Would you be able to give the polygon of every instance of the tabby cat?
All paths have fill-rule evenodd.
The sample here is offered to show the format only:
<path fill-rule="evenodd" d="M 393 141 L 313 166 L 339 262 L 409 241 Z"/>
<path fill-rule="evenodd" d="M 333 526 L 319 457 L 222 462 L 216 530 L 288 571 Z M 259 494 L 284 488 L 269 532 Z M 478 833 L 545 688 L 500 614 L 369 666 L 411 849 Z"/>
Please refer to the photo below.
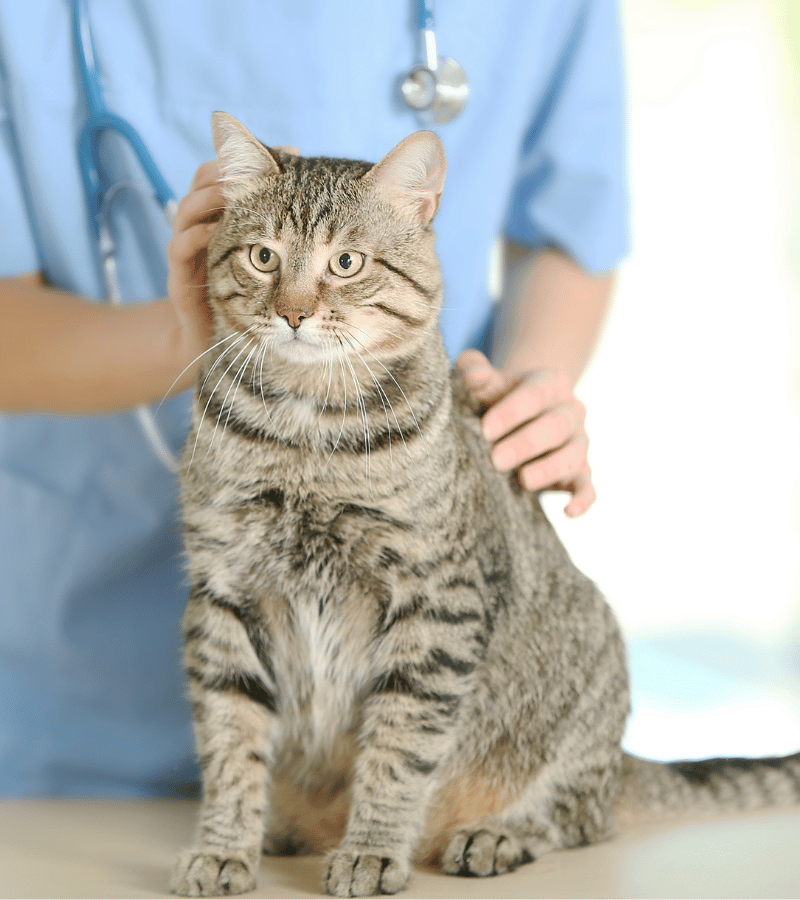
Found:
<path fill-rule="evenodd" d="M 625 648 L 614 616 L 593 583 L 575 569 L 534 497 L 491 467 L 475 406 L 449 365 L 436 323 L 443 289 L 431 225 L 443 187 L 446 160 L 438 137 L 425 131 L 407 137 L 378 164 L 290 155 L 261 145 L 234 117 L 217 112 L 212 122 L 227 208 L 209 247 L 207 269 L 216 340 L 201 372 L 184 460 L 183 497 L 191 593 L 185 616 L 185 657 L 205 791 L 195 844 L 178 858 L 172 890 L 194 896 L 243 892 L 254 887 L 261 854 L 325 851 L 323 890 L 340 897 L 393 893 L 407 885 L 412 861 L 433 861 L 449 874 L 483 876 L 506 872 L 549 851 L 603 840 L 624 817 L 690 809 L 742 809 L 796 802 L 800 796 L 800 757 L 757 762 L 735 759 L 661 765 L 623 754 L 620 743 L 629 707 Z"/>

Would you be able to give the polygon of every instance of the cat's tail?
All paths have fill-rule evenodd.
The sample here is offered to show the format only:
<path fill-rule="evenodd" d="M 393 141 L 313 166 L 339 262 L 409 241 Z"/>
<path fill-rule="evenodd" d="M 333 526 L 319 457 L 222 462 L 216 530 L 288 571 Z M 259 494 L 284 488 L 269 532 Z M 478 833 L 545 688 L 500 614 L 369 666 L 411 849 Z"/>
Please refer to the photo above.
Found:
<path fill-rule="evenodd" d="M 618 824 L 622 827 L 631 824 L 662 820 L 684 815 L 700 815 L 800 805 L 800 752 L 790 756 L 770 758 L 722 758 L 664 763 L 656 762 L 623 753 L 622 780 L 615 811 Z"/>

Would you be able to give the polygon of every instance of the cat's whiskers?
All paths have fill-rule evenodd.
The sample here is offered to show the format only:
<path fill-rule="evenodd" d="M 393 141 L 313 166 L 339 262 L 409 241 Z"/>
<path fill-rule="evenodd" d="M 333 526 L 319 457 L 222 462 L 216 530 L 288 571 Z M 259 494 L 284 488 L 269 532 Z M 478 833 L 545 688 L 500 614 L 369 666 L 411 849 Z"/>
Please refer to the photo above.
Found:
<path fill-rule="evenodd" d="M 425 435 L 422 430 L 412 407 L 405 393 L 397 380 L 393 374 L 381 360 L 373 354 L 357 336 L 350 334 L 354 341 L 380 365 L 389 376 L 400 392 L 408 408 L 415 426 L 419 433 L 428 456 L 430 459 L 430 452 Z M 350 323 L 340 323 L 351 329 L 356 329 L 367 335 L 364 330 L 355 326 Z"/>
<path fill-rule="evenodd" d="M 356 394 L 356 405 L 362 419 L 365 447 L 365 461 L 367 481 L 370 489 L 370 494 L 373 495 L 371 480 L 371 455 L 370 436 L 366 405 L 361 387 L 351 360 L 346 354 L 344 357 L 350 370 L 351 375 L 354 383 Z"/>
<path fill-rule="evenodd" d="M 342 374 L 343 400 L 343 409 L 342 420 L 338 434 L 332 450 L 326 461 L 324 468 L 327 468 L 330 461 L 337 448 L 343 433 L 346 418 L 347 406 L 347 395 L 346 376 L 343 359 L 344 351 L 339 356 L 339 361 Z M 343 347 L 341 339 L 337 337 L 339 344 Z"/>
<path fill-rule="evenodd" d="M 187 472 L 191 467 L 196 451 L 200 433 L 205 420 L 206 414 L 217 389 L 237 360 L 247 348 L 249 344 L 239 351 L 220 378 L 211 392 L 198 424 L 197 431 L 189 463 L 187 467 Z M 211 372 L 209 372 L 201 387 L 198 391 L 198 396 L 200 396 Z M 227 350 L 217 359 L 212 368 L 213 369 L 219 361 L 227 352 Z M 245 331 L 241 337 L 243 339 L 249 335 Z M 237 339 L 228 350 L 232 349 L 238 341 Z M 207 456 L 213 442 L 213 435 L 212 440 L 206 455 Z M 216 435 L 216 428 L 214 433 Z M 222 410 L 221 406 L 220 415 Z"/>
<path fill-rule="evenodd" d="M 266 399 L 264 393 L 264 374 L 263 370 L 268 344 L 262 340 L 261 344 L 262 350 L 260 356 L 260 364 L 257 364 L 259 369 L 259 388 L 263 407 L 271 426 L 278 436 L 278 432 L 274 422 L 267 406 Z M 254 377 L 255 375 L 255 365 L 254 367 Z"/>
<path fill-rule="evenodd" d="M 393 465 L 392 446 L 392 433 L 387 406 L 388 403 L 395 421 L 398 431 L 407 451 L 410 453 L 397 417 L 390 400 L 366 361 L 353 344 L 351 340 L 345 336 L 345 340 L 356 355 L 370 376 L 376 387 L 386 418 L 390 464 Z"/>
<path fill-rule="evenodd" d="M 194 358 L 180 373 L 175 379 L 165 393 L 155 410 L 156 415 L 171 392 L 182 376 L 204 356 L 223 344 L 228 341 L 233 339 L 237 336 L 233 334 L 224 338 L 208 348 Z"/>
<path fill-rule="evenodd" d="M 209 378 L 217 366 L 224 358 L 227 353 L 240 342 L 245 339 L 255 330 L 255 326 L 252 326 L 244 332 L 235 334 L 236 338 L 232 344 L 222 352 L 218 356 L 210 368 L 203 381 L 199 389 L 198 393 L 202 393 Z M 225 338 L 220 344 L 224 342 Z"/>
<path fill-rule="evenodd" d="M 328 381 L 326 393 L 319 415 L 314 423 L 313 430 L 316 430 L 327 407 L 328 402 L 332 385 L 333 367 L 334 362 L 333 349 L 332 345 L 327 345 L 328 352 L 325 361 L 325 367 L 328 371 Z"/>
<path fill-rule="evenodd" d="M 250 384 L 252 389 L 251 393 L 255 394 L 256 390 L 256 377 L 258 373 L 258 365 L 260 352 L 256 354 L 251 373 Z M 259 348 L 263 350 L 263 345 L 259 344 Z"/>
<path fill-rule="evenodd" d="M 214 429 L 206 453 L 206 458 L 213 448 L 222 415 L 225 411 L 225 404 L 232 388 L 236 381 L 236 378 L 241 370 L 241 366 L 237 373 L 233 378 L 220 405 Z M 248 343 L 237 355 L 218 381 L 211 393 L 209 401 L 227 374 L 239 358 L 248 348 Z"/>
<path fill-rule="evenodd" d="M 258 351 L 259 344 L 257 342 L 255 347 L 249 352 L 233 379 L 223 400 L 214 433 L 209 448 L 209 452 L 213 444 L 217 429 L 227 400 L 231 390 L 233 390 L 233 395 L 228 407 L 228 413 L 222 431 L 223 435 L 228 424 L 234 405 L 237 391 L 242 381 L 251 357 Z M 219 452 L 219 445 L 216 451 Z"/>
<path fill-rule="evenodd" d="M 233 336 L 235 339 L 231 345 L 222 352 L 219 355 L 212 365 L 196 393 L 197 398 L 200 397 L 211 374 L 221 360 L 225 357 L 226 353 L 234 347 L 240 342 L 248 337 L 248 332 L 252 329 L 248 329 L 246 332 L 236 335 L 231 335 L 215 344 L 211 349 L 214 349 L 224 343 Z M 201 415 L 196 434 L 191 456 L 187 468 L 187 474 L 190 469 L 195 456 L 201 428 L 203 423 L 214 393 L 220 382 L 219 381 L 211 394 Z"/>

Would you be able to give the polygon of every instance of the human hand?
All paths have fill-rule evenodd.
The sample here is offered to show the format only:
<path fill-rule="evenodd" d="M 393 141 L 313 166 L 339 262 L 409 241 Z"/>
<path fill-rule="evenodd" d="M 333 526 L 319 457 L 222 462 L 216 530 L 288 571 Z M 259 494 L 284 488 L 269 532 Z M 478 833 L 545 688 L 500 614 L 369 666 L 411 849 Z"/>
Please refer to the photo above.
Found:
<path fill-rule="evenodd" d="M 195 364 L 209 345 L 212 331 L 211 316 L 206 300 L 206 261 L 208 245 L 212 234 L 224 210 L 225 203 L 219 184 L 220 172 L 217 160 L 203 163 L 196 171 L 189 190 L 178 205 L 173 222 L 173 236 L 168 245 L 169 274 L 167 283 L 168 293 L 179 322 L 178 354 L 182 363 L 186 363 L 187 367 L 182 374 L 180 387 L 188 386 L 194 378 Z"/>
<path fill-rule="evenodd" d="M 569 491 L 573 496 L 565 508 L 567 516 L 576 517 L 586 512 L 596 498 L 587 457 L 588 439 L 585 428 L 585 407 L 575 396 L 568 378 L 553 368 L 538 368 L 520 375 L 509 375 L 495 368 L 481 352 L 471 349 L 463 352 L 456 362 L 468 389 L 478 402 L 487 407 L 481 425 L 483 436 L 492 443 L 491 460 L 494 467 L 501 472 L 517 469 L 520 485 L 531 492 L 545 489 Z"/>
<path fill-rule="evenodd" d="M 178 205 L 173 222 L 173 236 L 168 245 L 169 272 L 167 284 L 168 292 L 179 321 L 179 358 L 187 365 L 173 387 L 180 390 L 191 385 L 200 358 L 209 345 L 212 332 L 211 314 L 207 302 L 207 249 L 212 234 L 224 211 L 225 201 L 220 185 L 221 171 L 217 159 L 202 164 L 196 171 L 189 189 Z M 293 155 L 300 155 L 295 146 L 279 146 L 278 149 Z"/>

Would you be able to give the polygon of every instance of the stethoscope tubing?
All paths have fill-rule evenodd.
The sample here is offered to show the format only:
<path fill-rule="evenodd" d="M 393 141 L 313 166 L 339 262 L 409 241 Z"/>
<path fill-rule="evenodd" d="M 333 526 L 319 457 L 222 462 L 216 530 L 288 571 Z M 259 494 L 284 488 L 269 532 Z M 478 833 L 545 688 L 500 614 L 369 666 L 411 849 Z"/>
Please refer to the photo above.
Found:
<path fill-rule="evenodd" d="M 417 9 L 418 15 L 417 19 L 418 23 L 418 30 L 421 31 L 427 29 L 433 30 L 435 26 L 434 5 L 434 0 L 419 0 Z"/>
<path fill-rule="evenodd" d="M 139 134 L 129 122 L 109 109 L 102 94 L 96 63 L 96 57 L 88 13 L 88 0 L 72 0 L 74 37 L 78 62 L 86 100 L 88 115 L 79 137 L 78 152 L 80 169 L 95 236 L 99 236 L 99 220 L 104 194 L 108 187 L 104 178 L 100 150 L 100 141 L 104 132 L 115 131 L 130 145 L 151 185 L 156 198 L 170 218 L 174 210 L 175 196 L 161 173 Z"/>
<path fill-rule="evenodd" d="M 76 53 L 85 95 L 88 116 L 78 138 L 78 159 L 91 223 L 97 243 L 100 266 L 108 302 L 120 306 L 123 301 L 118 282 L 114 242 L 107 219 L 107 213 L 115 195 L 125 187 L 142 188 L 125 182 L 111 182 L 105 177 L 100 154 L 100 141 L 105 132 L 114 131 L 128 143 L 136 156 L 168 221 L 172 223 L 177 205 L 175 197 L 137 131 L 127 120 L 109 110 L 103 96 L 96 65 L 96 58 L 88 13 L 87 0 L 72 0 L 73 24 Z M 149 407 L 142 405 L 135 410 L 140 425 L 154 452 L 165 467 L 175 474 L 179 469 L 178 461 L 165 442 Z"/>

